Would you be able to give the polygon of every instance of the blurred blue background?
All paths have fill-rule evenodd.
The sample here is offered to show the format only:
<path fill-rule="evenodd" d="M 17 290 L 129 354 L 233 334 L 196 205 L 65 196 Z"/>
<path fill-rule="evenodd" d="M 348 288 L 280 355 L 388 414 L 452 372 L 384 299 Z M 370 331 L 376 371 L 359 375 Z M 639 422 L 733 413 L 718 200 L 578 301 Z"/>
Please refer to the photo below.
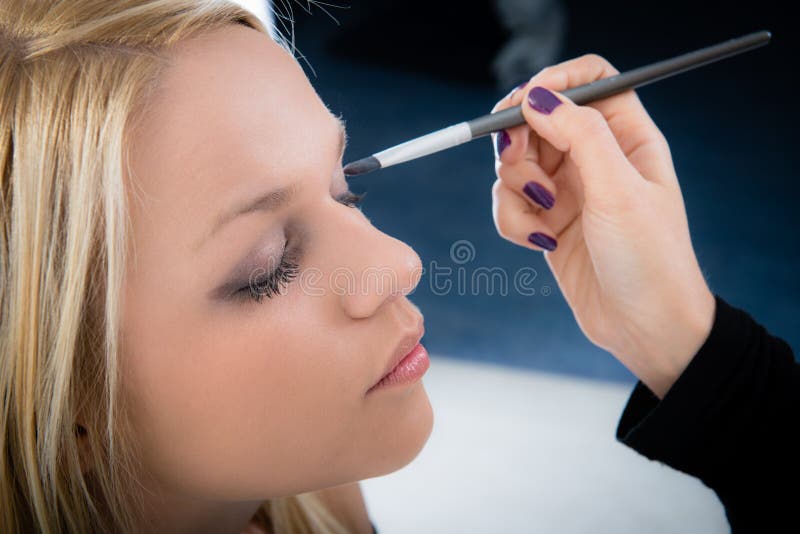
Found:
<path fill-rule="evenodd" d="M 743 11 L 726 2 L 541 1 L 425 2 L 373 2 L 350 0 L 344 7 L 312 6 L 308 12 L 294 5 L 296 47 L 313 85 L 333 112 L 345 118 L 351 139 L 344 162 L 357 159 L 429 131 L 489 112 L 497 99 L 545 65 L 592 52 L 603 55 L 622 71 L 757 30 L 773 31 L 770 45 L 638 90 L 641 100 L 669 142 L 687 207 L 693 243 L 711 289 L 733 305 L 746 309 L 772 332 L 788 341 L 796 351 L 800 344 L 800 246 L 794 156 L 798 115 L 788 74 L 797 67 L 790 21 L 777 2 L 764 1 Z M 492 223 L 490 189 L 494 179 L 492 143 L 486 137 L 463 146 L 351 180 L 353 190 L 368 191 L 363 210 L 378 228 L 412 245 L 421 256 L 427 272 L 411 297 L 426 314 L 425 344 L 431 353 L 615 382 L 634 382 L 633 377 L 619 362 L 584 339 L 542 256 L 499 238 Z M 503 268 L 510 276 L 524 268 L 536 276 L 528 285 L 536 294 L 522 295 L 511 287 L 506 295 L 458 290 L 459 269 L 467 282 L 478 268 Z M 427 271 L 432 264 L 452 269 L 450 292 L 435 291 Z"/>

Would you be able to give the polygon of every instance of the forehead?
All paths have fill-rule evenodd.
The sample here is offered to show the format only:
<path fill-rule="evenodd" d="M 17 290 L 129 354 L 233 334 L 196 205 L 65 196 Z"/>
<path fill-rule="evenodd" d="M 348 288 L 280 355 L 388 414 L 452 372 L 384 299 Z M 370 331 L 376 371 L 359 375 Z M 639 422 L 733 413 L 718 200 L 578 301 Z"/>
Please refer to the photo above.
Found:
<path fill-rule="evenodd" d="M 325 146 L 336 142 L 338 124 L 318 96 L 294 58 L 268 36 L 247 27 L 234 24 L 179 43 L 169 52 L 170 66 L 164 71 L 134 130 L 131 159 L 137 186 L 158 203 L 168 204 L 171 211 L 215 211 L 228 200 L 270 184 L 276 187 L 290 183 L 305 174 L 318 174 L 322 165 L 331 166 Z"/>

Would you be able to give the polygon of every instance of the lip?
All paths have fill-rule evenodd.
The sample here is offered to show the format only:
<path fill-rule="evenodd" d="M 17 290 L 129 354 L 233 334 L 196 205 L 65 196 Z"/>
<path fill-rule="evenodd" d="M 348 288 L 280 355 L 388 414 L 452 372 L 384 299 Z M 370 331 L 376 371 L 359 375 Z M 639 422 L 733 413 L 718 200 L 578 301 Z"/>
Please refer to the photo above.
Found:
<path fill-rule="evenodd" d="M 399 342 L 396 346 L 391 357 L 387 363 L 381 376 L 374 383 L 370 389 L 374 388 L 381 380 L 393 372 L 400 362 L 417 346 L 424 335 L 425 331 L 423 320 L 420 320 L 417 327 L 412 331 L 406 334 Z"/>

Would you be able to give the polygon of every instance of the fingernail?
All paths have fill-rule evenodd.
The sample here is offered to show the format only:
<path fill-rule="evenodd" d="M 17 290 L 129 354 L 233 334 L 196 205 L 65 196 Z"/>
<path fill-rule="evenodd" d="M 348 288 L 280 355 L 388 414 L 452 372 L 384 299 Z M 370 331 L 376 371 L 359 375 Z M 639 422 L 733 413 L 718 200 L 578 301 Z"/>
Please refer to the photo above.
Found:
<path fill-rule="evenodd" d="M 511 140 L 509 134 L 504 130 L 502 130 L 497 133 L 495 142 L 496 146 L 497 157 L 499 158 L 504 150 L 511 144 Z"/>
<path fill-rule="evenodd" d="M 539 232 L 535 232 L 528 235 L 528 240 L 532 243 L 549 251 L 555 250 L 557 245 L 557 241 L 553 238 L 543 233 Z"/>
<path fill-rule="evenodd" d="M 532 199 L 532 200 L 546 209 L 550 209 L 554 204 L 554 197 L 547 189 L 537 182 L 529 181 L 524 185 L 523 190 L 526 195 Z"/>
<path fill-rule="evenodd" d="M 535 110 L 545 114 L 550 114 L 556 107 L 562 103 L 559 98 L 555 96 L 552 92 L 541 86 L 536 86 L 528 94 L 528 104 Z"/>

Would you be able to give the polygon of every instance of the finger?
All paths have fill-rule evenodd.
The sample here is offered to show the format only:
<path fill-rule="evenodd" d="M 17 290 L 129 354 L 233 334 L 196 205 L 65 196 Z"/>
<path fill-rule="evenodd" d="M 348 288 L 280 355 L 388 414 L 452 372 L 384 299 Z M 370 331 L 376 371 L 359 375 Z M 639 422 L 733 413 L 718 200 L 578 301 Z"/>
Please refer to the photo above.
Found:
<path fill-rule="evenodd" d="M 535 154 L 531 155 L 529 150 L 530 128 L 524 124 L 522 125 L 492 133 L 492 137 L 496 161 L 512 163 L 517 162 L 527 156 L 531 156 L 535 160 L 537 156 Z"/>
<path fill-rule="evenodd" d="M 505 182 L 508 187 L 519 194 L 530 204 L 534 211 L 555 233 L 556 239 L 563 230 L 579 213 L 583 204 L 583 188 L 579 178 L 572 178 L 577 172 L 566 172 L 567 180 L 559 183 L 552 178 L 535 163 L 528 160 L 524 160 L 515 164 L 499 164 L 496 169 L 498 177 Z M 551 202 L 541 197 L 548 194 L 552 196 Z M 546 189 L 547 193 L 539 191 L 542 188 Z M 567 165 L 573 165 L 571 161 Z"/>
<path fill-rule="evenodd" d="M 524 116 L 528 124 L 543 138 L 552 144 L 556 149 L 569 154 L 570 158 L 577 168 L 582 181 L 587 199 L 612 200 L 619 196 L 628 196 L 629 192 L 637 188 L 637 182 L 643 182 L 638 172 L 627 159 L 602 114 L 594 108 L 576 105 L 564 95 L 554 93 L 543 87 L 538 86 L 528 89 L 526 101 L 522 106 Z"/>
<path fill-rule="evenodd" d="M 549 143 L 539 137 L 537 133 L 525 124 L 492 133 L 493 145 L 497 162 L 513 164 L 525 159 L 538 164 L 545 173 L 552 174 L 563 161 L 563 153 L 557 150 Z M 494 106 L 492 113 L 520 104 L 520 99 L 524 97 L 524 91 L 528 86 L 528 82 L 524 82 L 512 90 Z"/>
<path fill-rule="evenodd" d="M 508 188 L 501 179 L 496 179 L 492 189 L 493 205 L 492 210 L 496 229 L 501 237 L 526 248 L 548 252 L 556 249 L 557 245 L 553 230 L 546 225 L 541 219 L 530 210 L 526 201 L 515 192 Z"/>
<path fill-rule="evenodd" d="M 496 169 L 501 163 L 514 164 L 526 160 L 532 164 L 538 163 L 541 170 L 550 175 L 557 169 L 563 158 L 563 153 L 557 151 L 547 142 L 541 139 L 528 125 L 523 123 L 522 125 L 493 133 L 492 137 L 496 161 Z M 495 105 L 492 112 L 496 112 L 515 105 L 519 105 L 519 96 L 528 84 L 524 82 L 511 91 Z M 553 183 L 549 176 L 538 182 L 553 195 L 555 194 L 555 187 L 548 186 L 546 182 Z M 547 196 L 547 192 L 541 194 Z M 544 157 L 541 156 L 544 150 Z"/>
<path fill-rule="evenodd" d="M 504 181 L 509 189 L 518 193 L 535 208 L 550 210 L 554 206 L 557 193 L 557 186 L 549 175 L 534 161 L 526 157 L 514 163 L 499 162 L 496 166 L 497 176 Z"/>
<path fill-rule="evenodd" d="M 563 160 L 563 153 L 554 148 L 550 143 L 543 139 L 533 130 L 527 127 L 528 137 L 527 142 L 521 142 L 518 144 L 525 144 L 525 152 L 527 157 L 538 163 L 541 168 L 548 174 L 552 174 L 561 164 Z M 520 105 L 526 94 L 526 89 L 533 86 L 529 84 L 539 76 L 538 74 L 529 81 L 524 82 L 511 91 L 507 96 L 507 107 L 516 106 Z M 512 152 L 503 161 L 516 162 L 519 158 L 517 152 Z"/>
<path fill-rule="evenodd" d="M 492 133 L 491 138 L 492 138 L 496 161 L 513 162 L 519 161 L 528 151 L 528 145 L 530 129 L 525 123 L 518 126 Z M 510 94 L 496 104 L 492 111 L 493 113 L 510 107 Z"/>
<path fill-rule="evenodd" d="M 578 188 L 570 187 L 569 183 L 559 184 L 559 192 L 557 201 L 554 207 L 549 210 L 540 210 L 539 215 L 546 225 L 554 231 L 554 236 L 560 243 L 563 230 L 577 217 L 579 217 L 582 209 L 583 192 L 580 183 Z"/>
<path fill-rule="evenodd" d="M 677 177 L 674 172 L 664 172 L 672 167 L 661 165 L 662 160 L 671 158 L 667 141 L 644 107 L 635 91 L 631 90 L 586 104 L 586 106 L 595 108 L 603 114 L 622 151 L 635 165 L 647 180 L 677 186 Z M 544 69 L 531 78 L 524 89 L 539 85 L 558 92 L 619 74 L 618 70 L 604 58 L 596 54 L 587 54 Z M 540 163 L 544 169 L 548 169 L 549 161 L 557 160 L 558 154 L 553 154 L 552 147 L 540 147 Z M 511 105 L 519 105 L 527 95 L 527 91 L 518 91 L 513 93 L 509 99 Z"/>
<path fill-rule="evenodd" d="M 492 139 L 496 160 L 500 162 L 514 163 L 526 158 L 534 162 L 538 161 L 538 149 L 539 137 L 524 123 L 518 126 L 492 133 Z M 528 83 L 523 82 L 508 93 L 504 98 L 497 102 L 493 108 L 492 113 L 520 104 L 518 96 Z"/>
<path fill-rule="evenodd" d="M 638 144 L 638 140 L 643 134 L 656 140 L 663 136 L 642 104 L 635 90 L 630 90 L 586 104 L 601 112 L 609 123 L 613 126 L 612 131 L 620 136 L 619 143 L 626 155 L 632 147 L 631 142 Z M 576 87 L 619 74 L 618 70 L 607 60 L 598 54 L 586 54 L 577 58 L 571 59 L 556 65 L 547 67 L 532 77 L 527 87 L 540 85 L 557 92 L 563 92 L 570 88 Z M 519 91 L 514 94 L 513 102 L 520 103 L 526 95 Z M 626 135 L 632 127 L 637 130 L 636 136 Z M 646 132 L 642 130 L 642 124 L 647 126 Z"/>

